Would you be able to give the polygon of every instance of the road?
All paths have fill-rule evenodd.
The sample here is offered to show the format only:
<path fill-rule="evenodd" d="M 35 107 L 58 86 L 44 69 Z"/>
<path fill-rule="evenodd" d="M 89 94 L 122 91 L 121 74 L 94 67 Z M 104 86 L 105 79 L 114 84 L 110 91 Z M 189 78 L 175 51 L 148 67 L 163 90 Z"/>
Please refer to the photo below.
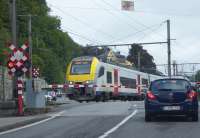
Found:
<path fill-rule="evenodd" d="M 79 103 L 67 104 L 61 107 L 63 112 L 61 112 L 50 119 L 42 123 L 27 127 L 17 131 L 8 133 L 0 136 L 0 138 L 106 138 L 104 137 L 111 138 L 169 138 L 199 138 L 200 132 L 200 122 L 191 122 L 183 117 L 167 117 L 157 118 L 150 122 L 146 123 L 144 120 L 144 104 L 142 101 L 126 102 L 122 102 L 118 101 L 114 102 L 110 101 L 111 102 L 99 103 L 92 102 L 90 103 Z"/>

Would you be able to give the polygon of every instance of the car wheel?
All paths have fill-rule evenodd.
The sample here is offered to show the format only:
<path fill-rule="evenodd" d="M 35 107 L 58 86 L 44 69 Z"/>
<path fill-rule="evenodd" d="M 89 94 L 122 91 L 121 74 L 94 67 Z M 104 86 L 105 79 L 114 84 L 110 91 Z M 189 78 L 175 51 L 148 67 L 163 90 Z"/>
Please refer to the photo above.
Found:
<path fill-rule="evenodd" d="M 197 111 L 193 113 L 192 117 L 192 121 L 198 121 L 198 111 Z"/>
<path fill-rule="evenodd" d="M 151 115 L 149 113 L 145 113 L 145 120 L 146 122 L 150 122 L 152 119 L 151 120 Z"/>
<path fill-rule="evenodd" d="M 84 102 L 82 100 L 78 100 L 79 104 L 80 103 Z"/>

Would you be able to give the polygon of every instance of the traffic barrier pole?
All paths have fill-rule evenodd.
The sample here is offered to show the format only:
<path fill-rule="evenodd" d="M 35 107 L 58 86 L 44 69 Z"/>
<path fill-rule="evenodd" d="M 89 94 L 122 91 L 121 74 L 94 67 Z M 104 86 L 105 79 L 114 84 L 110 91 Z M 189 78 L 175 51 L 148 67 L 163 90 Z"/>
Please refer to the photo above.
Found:
<path fill-rule="evenodd" d="M 22 80 L 19 80 L 18 78 L 17 84 L 18 98 L 18 115 L 22 116 L 23 114 L 23 100 L 22 96 L 23 92 L 23 85 Z"/>

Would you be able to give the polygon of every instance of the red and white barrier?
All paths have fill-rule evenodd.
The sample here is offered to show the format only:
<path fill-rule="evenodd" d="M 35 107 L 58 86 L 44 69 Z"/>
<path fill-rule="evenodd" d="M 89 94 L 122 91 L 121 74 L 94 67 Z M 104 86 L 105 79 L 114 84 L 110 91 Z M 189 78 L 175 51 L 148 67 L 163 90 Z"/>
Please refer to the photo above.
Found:
<path fill-rule="evenodd" d="M 17 85 L 18 99 L 18 113 L 19 115 L 23 115 L 23 101 L 22 97 L 23 91 L 23 84 L 22 80 L 18 79 L 17 81 Z"/>
<path fill-rule="evenodd" d="M 63 89 L 72 88 L 85 88 L 83 87 L 95 88 L 99 87 L 104 88 L 131 88 L 128 86 L 114 85 L 98 85 L 88 84 L 90 85 L 84 84 L 66 84 L 60 85 L 55 84 L 51 85 L 48 85 L 48 88 L 55 89 L 59 89 L 59 88 Z M 139 87 L 144 87 L 144 85 L 137 85 L 137 89 Z"/>

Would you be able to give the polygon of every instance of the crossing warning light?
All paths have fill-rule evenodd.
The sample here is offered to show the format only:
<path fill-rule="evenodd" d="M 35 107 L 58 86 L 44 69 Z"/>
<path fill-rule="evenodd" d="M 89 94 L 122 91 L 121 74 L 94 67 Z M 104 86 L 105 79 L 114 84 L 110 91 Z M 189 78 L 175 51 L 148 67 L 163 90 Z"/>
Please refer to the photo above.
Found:
<path fill-rule="evenodd" d="M 11 69 L 14 68 L 14 64 L 15 66 L 14 62 L 10 61 L 8 61 L 7 66 L 10 70 Z"/>
<path fill-rule="evenodd" d="M 29 56 L 27 52 L 25 51 L 28 47 L 28 44 L 26 43 L 22 45 L 21 48 L 16 48 L 13 44 L 9 44 L 9 48 L 13 51 L 12 52 L 9 56 L 9 60 L 7 64 L 7 66 L 9 70 L 9 74 L 13 76 L 15 75 L 19 77 L 23 75 L 24 73 L 28 72 L 29 68 L 30 68 L 31 64 L 29 60 Z"/>

